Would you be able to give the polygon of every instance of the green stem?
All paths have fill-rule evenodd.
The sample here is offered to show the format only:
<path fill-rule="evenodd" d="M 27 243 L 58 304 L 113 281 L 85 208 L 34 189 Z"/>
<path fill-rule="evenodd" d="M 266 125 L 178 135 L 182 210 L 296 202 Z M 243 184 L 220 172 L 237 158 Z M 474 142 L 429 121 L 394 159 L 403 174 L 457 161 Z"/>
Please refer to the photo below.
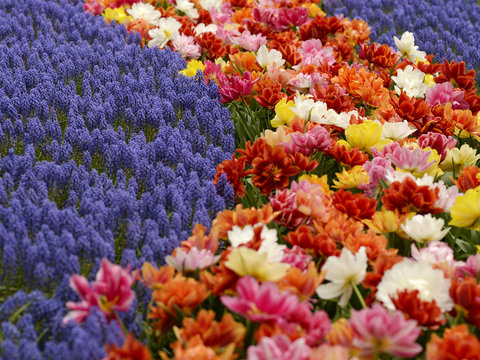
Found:
<path fill-rule="evenodd" d="M 246 331 L 244 339 L 244 348 L 246 349 L 251 345 L 253 344 L 254 333 L 256 329 L 257 325 L 256 327 L 257 324 L 247 319 L 246 327 Z"/>
<path fill-rule="evenodd" d="M 245 107 L 246 107 L 251 119 L 251 123 L 254 124 L 255 115 L 254 114 L 250 107 L 246 102 L 243 96 L 241 96 L 242 102 Z M 256 134 L 254 135 L 258 135 L 260 134 Z M 253 138 L 252 141 L 254 140 Z"/>
<path fill-rule="evenodd" d="M 363 308 L 367 308 L 367 306 L 359 289 L 356 284 L 352 281 L 351 280 L 351 284 L 356 295 Z"/>
<path fill-rule="evenodd" d="M 118 322 L 121 327 L 124 334 L 126 337 L 128 334 L 128 332 L 124 324 L 118 315 L 119 314 L 115 311 L 113 311 L 114 317 L 117 322 Z"/>
<path fill-rule="evenodd" d="M 379 359 L 379 352 L 380 354 L 379 350 L 379 346 L 377 345 L 375 348 L 374 360 L 375 360 Z"/>
<path fill-rule="evenodd" d="M 398 64 L 401 62 L 405 55 L 403 54 L 397 61 L 393 67 L 392 68 L 390 72 L 390 73 L 389 77 L 391 78 L 392 77 L 395 70 Z"/>

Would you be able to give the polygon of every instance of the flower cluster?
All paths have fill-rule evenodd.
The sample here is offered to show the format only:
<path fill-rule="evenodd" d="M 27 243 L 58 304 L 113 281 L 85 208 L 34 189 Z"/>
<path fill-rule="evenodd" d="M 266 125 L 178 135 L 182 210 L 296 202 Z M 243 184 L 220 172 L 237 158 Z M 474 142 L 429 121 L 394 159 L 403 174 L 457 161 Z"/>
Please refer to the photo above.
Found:
<path fill-rule="evenodd" d="M 451 1 L 439 0 L 429 1 L 421 0 L 414 3 L 409 1 L 380 0 L 367 2 L 351 0 L 324 0 L 325 11 L 330 14 L 341 14 L 355 18 L 360 18 L 368 22 L 371 27 L 371 38 L 375 41 L 393 46 L 393 37 L 399 33 L 406 31 L 414 32 L 417 40 L 421 48 L 428 53 L 434 54 L 436 62 L 442 62 L 444 58 L 448 61 L 465 61 L 469 69 L 480 69 L 480 53 L 477 45 L 480 40 L 478 19 L 480 15 L 480 6 L 476 0 L 459 0 Z M 477 73 L 477 86 L 480 85 L 480 80 Z"/>
<path fill-rule="evenodd" d="M 217 85 L 188 78 L 177 73 L 186 66 L 181 56 L 169 50 L 140 48 L 140 37 L 121 26 L 107 26 L 102 19 L 85 14 L 82 2 L 33 1 L 4 1 L 0 7 L 0 227 L 0 302 L 9 306 L 2 316 L 0 357 L 7 359 L 36 359 L 34 353 L 45 354 L 46 358 L 97 359 L 105 356 L 104 341 L 122 344 L 118 323 L 107 323 L 112 317 L 116 293 L 105 293 L 99 289 L 112 279 L 97 280 L 87 297 L 86 285 L 103 266 L 102 258 L 137 269 L 146 261 L 161 262 L 189 234 L 196 222 L 209 226 L 215 213 L 233 205 L 234 193 L 226 179 L 221 180 L 217 189 L 212 182 L 217 164 L 230 156 L 234 149 L 233 125 L 228 110 L 220 106 Z M 135 298 L 133 291 L 119 307 L 129 311 L 120 315 L 129 330 L 139 333 L 141 329 L 135 321 L 148 306 L 149 293 L 141 289 Z M 88 308 L 81 316 L 92 328 L 88 330 L 73 324 L 62 325 L 65 301 L 70 300 L 72 310 L 82 308 L 69 285 L 70 275 L 81 274 L 74 282 L 74 288 L 89 299 Z M 19 302 L 14 299 L 24 293 L 35 294 L 37 300 Z M 88 342 L 92 349 L 79 351 Z M 106 327 L 112 334 L 104 337 Z"/>
<path fill-rule="evenodd" d="M 407 3 L 397 6 L 391 1 L 377 1 L 372 28 L 363 20 L 326 16 L 317 1 L 171 0 L 90 0 L 72 5 L 65 0 L 8 0 L 0 10 L 0 116 L 0 243 L 2 287 L 7 292 L 0 309 L 2 343 L 0 353 L 3 358 L 161 359 L 363 359 L 424 357 L 429 360 L 445 357 L 478 358 L 480 314 L 480 262 L 475 239 L 480 227 L 480 181 L 477 150 L 480 137 L 480 101 L 473 71 L 467 69 L 475 60 L 445 56 L 408 31 L 379 36 L 391 23 L 388 13 L 405 18 L 415 8 Z M 446 39 L 460 49 L 467 36 L 456 42 L 460 27 L 455 23 Z M 478 5 L 467 3 L 468 17 L 475 14 Z M 463 54 L 478 54 L 468 46 Z M 344 1 L 347 8 L 360 2 Z M 332 12 L 332 0 L 325 9 Z"/>
<path fill-rule="evenodd" d="M 370 42 L 370 27 L 362 20 L 326 16 L 317 3 L 288 1 L 156 2 L 114 3 L 87 1 L 86 9 L 124 24 L 130 32 L 140 31 L 145 46 L 176 49 L 189 61 L 181 74 L 218 86 L 220 100 L 231 110 L 236 129 L 236 154 L 218 164 L 214 182 L 221 193 L 227 184 L 233 188 L 237 207 L 218 213 L 209 229 L 200 223 L 194 227 L 192 235 L 167 257 L 167 265 L 143 264 L 142 283 L 153 293 L 146 318 L 149 325 L 148 347 L 165 359 L 201 356 L 214 359 L 313 358 L 381 358 L 425 356 L 432 360 L 450 352 L 465 356 L 467 349 L 478 349 L 478 254 L 471 232 L 480 230 L 480 182 L 477 151 L 480 132 L 480 98 L 475 87 L 475 75 L 461 59 L 444 60 L 445 56 L 434 53 L 410 32 L 390 34 L 386 45 L 375 30 L 376 42 Z M 148 350 L 130 336 L 122 347 L 109 348 L 110 359 L 133 348 Z M 143 32 L 137 26 L 144 22 Z"/>

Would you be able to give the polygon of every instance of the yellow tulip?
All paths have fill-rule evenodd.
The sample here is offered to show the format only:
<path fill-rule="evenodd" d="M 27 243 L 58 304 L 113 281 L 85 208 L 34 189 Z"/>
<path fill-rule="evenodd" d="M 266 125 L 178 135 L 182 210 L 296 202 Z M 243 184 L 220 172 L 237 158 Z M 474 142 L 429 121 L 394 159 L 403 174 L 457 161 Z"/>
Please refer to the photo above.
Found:
<path fill-rule="evenodd" d="M 452 219 L 449 223 L 449 225 L 464 228 L 466 228 L 478 231 L 480 230 L 480 225 L 479 221 L 480 215 L 480 190 L 478 187 L 474 189 L 470 189 L 463 195 L 461 195 L 456 198 L 455 203 L 450 210 L 450 214 Z"/>
<path fill-rule="evenodd" d="M 201 70 L 203 73 L 203 70 L 207 67 L 201 61 L 195 60 L 193 59 L 188 62 L 187 67 L 186 69 L 179 71 L 179 73 L 184 75 L 188 77 L 192 77 L 196 76 L 197 70 Z"/>
<path fill-rule="evenodd" d="M 227 261 L 225 262 L 225 266 L 233 271 L 240 276 L 251 276 L 262 282 L 269 281 L 277 281 L 285 276 L 289 268 L 289 264 L 280 263 L 276 263 L 268 261 L 268 253 L 264 252 L 260 253 L 252 249 L 242 246 L 235 249 L 231 252 Z"/>
<path fill-rule="evenodd" d="M 347 171 L 344 167 L 341 173 L 336 173 L 338 181 L 333 179 L 334 187 L 337 188 L 341 188 L 350 189 L 358 187 L 358 185 L 365 184 L 369 184 L 369 177 L 363 166 L 355 166 L 351 169 Z"/>
<path fill-rule="evenodd" d="M 294 118 L 296 114 L 290 108 L 295 106 L 294 101 L 287 101 L 285 97 L 276 104 L 275 108 L 275 112 L 276 116 L 271 121 L 271 125 L 275 128 L 281 125 L 289 125 Z"/>
<path fill-rule="evenodd" d="M 122 24 L 128 20 L 132 20 L 134 19 L 125 12 L 125 8 L 122 6 L 114 9 L 108 8 L 106 8 L 102 15 L 107 23 L 109 23 L 114 20 L 118 23 Z"/>
<path fill-rule="evenodd" d="M 383 128 L 380 123 L 371 120 L 367 120 L 360 124 L 353 124 L 348 126 L 345 131 L 346 140 L 339 140 L 337 143 L 344 146 L 348 149 L 354 148 L 356 145 L 361 150 L 371 153 L 370 147 L 377 147 L 380 151 L 382 147 L 392 142 L 392 139 L 381 139 Z"/>

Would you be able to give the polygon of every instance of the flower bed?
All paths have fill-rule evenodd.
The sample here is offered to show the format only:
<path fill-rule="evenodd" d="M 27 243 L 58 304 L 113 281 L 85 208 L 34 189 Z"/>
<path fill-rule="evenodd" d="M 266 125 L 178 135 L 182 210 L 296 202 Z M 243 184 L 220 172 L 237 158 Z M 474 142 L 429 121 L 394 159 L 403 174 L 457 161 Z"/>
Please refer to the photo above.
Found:
<path fill-rule="evenodd" d="M 1 307 L 4 358 L 153 359 L 311 359 L 476 358 L 480 355 L 479 326 L 480 261 L 476 239 L 480 225 L 480 182 L 477 151 L 480 132 L 480 100 L 473 72 L 462 62 L 436 62 L 441 46 L 430 56 L 411 32 L 390 34 L 388 42 L 395 47 L 370 41 L 370 27 L 362 20 L 326 16 L 316 2 L 187 1 L 88 0 L 84 9 L 112 23 L 106 28 L 100 18 L 81 14 L 80 7 L 57 1 L 31 2 L 6 2 L 2 33 L 4 45 L 2 104 L 4 142 L 1 151 L 3 258 L 6 297 Z M 411 10 L 405 3 L 402 15 Z"/>
<path fill-rule="evenodd" d="M 394 46 L 393 37 L 406 31 L 414 32 L 419 46 L 429 54 L 435 54 L 435 62 L 442 62 L 444 58 L 449 61 L 465 61 L 467 68 L 477 70 L 477 88 L 480 84 L 478 73 L 480 66 L 480 53 L 477 45 L 480 41 L 480 25 L 477 20 L 480 16 L 480 9 L 478 1 L 470 0 L 447 1 L 442 0 L 430 1 L 395 1 L 389 0 L 373 1 L 326 0 L 325 9 L 329 15 L 340 14 L 354 18 L 360 18 L 368 22 L 371 27 L 371 39 L 380 43 L 384 43 Z M 445 12 L 447 6 L 449 10 Z"/>
<path fill-rule="evenodd" d="M 209 226 L 213 216 L 233 200 L 233 194 L 218 195 L 212 181 L 217 163 L 230 156 L 234 149 L 233 128 L 228 111 L 219 104 L 216 86 L 178 76 L 178 71 L 185 67 L 185 61 L 174 52 L 140 48 L 138 35 L 127 33 L 124 27 L 107 27 L 103 20 L 84 13 L 82 4 L 72 5 L 67 1 L 5 1 L 0 8 L 0 69 L 1 156 L 0 165 L 0 212 L 1 296 L 0 317 L 3 324 L 3 359 L 31 359 L 40 357 L 40 351 L 45 351 L 46 358 L 89 359 L 102 357 L 104 339 L 118 339 L 118 326 L 94 316 L 85 327 L 61 326 L 65 301 L 74 297 L 69 285 L 70 276 L 77 273 L 93 278 L 103 258 L 137 268 L 146 261 L 159 262 L 187 237 L 196 222 Z M 141 331 L 135 319 L 146 309 L 151 296 L 141 289 L 125 320 L 130 330 Z"/>

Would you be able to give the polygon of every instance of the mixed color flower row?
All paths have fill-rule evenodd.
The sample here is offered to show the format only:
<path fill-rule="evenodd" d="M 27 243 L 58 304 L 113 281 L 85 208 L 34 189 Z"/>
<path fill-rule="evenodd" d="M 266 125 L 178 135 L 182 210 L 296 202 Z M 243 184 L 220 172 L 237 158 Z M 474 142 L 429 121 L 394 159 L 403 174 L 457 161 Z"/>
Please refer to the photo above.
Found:
<path fill-rule="evenodd" d="M 406 31 L 414 32 L 417 41 L 423 50 L 430 54 L 434 54 L 436 62 L 440 62 L 444 59 L 457 62 L 464 61 L 469 69 L 477 70 L 476 85 L 480 87 L 480 79 L 477 74 L 480 67 L 480 52 L 477 45 L 480 41 L 480 24 L 478 20 L 480 16 L 480 8 L 477 0 L 455 0 L 451 1 L 439 0 L 400 1 L 390 0 L 367 1 L 351 0 L 326 0 L 324 3 L 326 12 L 330 15 L 341 14 L 354 18 L 360 18 L 368 22 L 371 27 L 371 39 L 375 41 L 393 46 L 393 37 Z"/>
<path fill-rule="evenodd" d="M 158 262 L 189 236 L 194 224 L 201 223 L 208 227 L 215 214 L 234 203 L 234 193 L 226 181 L 223 189 L 213 186 L 216 165 L 234 152 L 233 124 L 226 109 L 219 104 L 217 87 L 178 74 L 186 65 L 185 60 L 173 52 L 139 47 L 140 37 L 121 26 L 107 26 L 103 20 L 84 13 L 82 2 L 73 5 L 68 1 L 2 1 L 0 8 L 0 251 L 0 311 L 2 359 L 98 359 L 105 356 L 104 343 L 121 341 L 122 337 L 118 324 L 109 324 L 99 313 L 91 316 L 88 327 L 63 326 L 62 319 L 65 314 L 64 304 L 75 295 L 70 288 L 70 277 L 77 273 L 93 279 L 103 259 L 138 268 L 146 261 Z M 131 310 L 123 316 L 129 330 L 140 334 L 141 327 L 137 322 L 149 305 L 150 293 L 140 289 Z"/>
<path fill-rule="evenodd" d="M 55 351 L 67 358 L 142 359 L 383 359 L 419 357 L 430 359 L 479 358 L 480 285 L 476 235 L 480 227 L 480 181 L 477 150 L 480 133 L 480 97 L 475 86 L 475 74 L 461 62 L 434 62 L 410 31 L 387 39 L 391 45 L 370 42 L 370 27 L 362 20 L 326 16 L 315 1 L 188 1 L 89 0 L 84 10 L 125 26 L 97 27 L 101 18 L 86 18 L 69 6 L 70 21 L 56 20 L 50 25 L 28 7 L 36 1 L 30 0 L 21 7 L 9 1 L 5 13 L 31 14 L 35 26 L 23 15 L 4 28 L 7 53 L 18 23 L 29 29 L 23 39 L 34 39 L 55 28 L 53 46 L 43 38 L 40 54 L 24 59 L 24 70 L 14 54 L 28 54 L 28 46 L 16 48 L 3 63 L 9 78 L 2 82 L 4 116 L 25 121 L 6 121 L 2 168 L 6 247 L 19 258 L 24 254 L 9 247 L 22 246 L 33 253 L 20 272 L 12 261 L 17 287 L 27 289 L 8 296 L 1 307 L 4 358 L 51 358 Z M 65 238 L 72 247 L 62 279 L 48 281 L 56 273 L 50 267 Z M 53 0 L 39 10 L 42 16 L 65 19 Z M 230 110 L 235 127 L 235 152 L 227 110 L 218 105 L 219 100 Z M 82 220 L 99 235 L 89 236 L 76 229 Z M 57 45 L 66 54 L 65 59 L 48 55 Z M 54 297 L 45 300 L 50 283 L 58 284 Z M 79 27 L 61 37 L 64 26 L 77 22 Z M 156 49 L 170 47 L 187 59 L 186 63 L 170 51 Z M 45 99 L 46 105 L 23 99 L 33 92 L 32 99 Z M 2 261 L 8 265 L 11 257 L 4 249 Z M 77 346 L 92 337 L 92 346 Z M 70 312 L 57 308 L 62 300 Z M 176 196 L 175 184 L 185 191 Z M 17 290 L 8 282 L 7 291 Z"/>

